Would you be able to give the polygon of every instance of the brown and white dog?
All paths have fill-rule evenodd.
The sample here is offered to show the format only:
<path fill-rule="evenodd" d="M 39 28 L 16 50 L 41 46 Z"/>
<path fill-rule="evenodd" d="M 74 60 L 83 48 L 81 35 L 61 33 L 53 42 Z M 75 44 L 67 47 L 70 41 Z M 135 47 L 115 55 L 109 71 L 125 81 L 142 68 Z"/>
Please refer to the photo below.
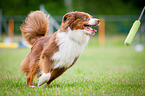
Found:
<path fill-rule="evenodd" d="M 45 86 L 49 85 L 52 81 L 62 74 L 75 63 L 87 44 L 90 37 L 90 35 L 94 35 L 96 31 L 96 30 L 91 28 L 91 26 L 96 26 L 100 23 L 99 19 L 92 18 L 92 16 L 87 13 L 81 12 L 71 12 L 64 15 L 62 20 L 61 27 L 58 31 L 53 34 L 48 36 L 48 27 L 49 23 L 48 18 L 43 12 L 39 11 L 35 11 L 30 13 L 23 24 L 20 28 L 23 36 L 26 41 L 30 44 L 32 45 L 31 51 L 26 57 L 21 64 L 21 71 L 27 74 L 27 83 L 29 87 L 34 87 L 33 84 L 33 80 L 36 74 L 38 78 L 38 86 Z"/>

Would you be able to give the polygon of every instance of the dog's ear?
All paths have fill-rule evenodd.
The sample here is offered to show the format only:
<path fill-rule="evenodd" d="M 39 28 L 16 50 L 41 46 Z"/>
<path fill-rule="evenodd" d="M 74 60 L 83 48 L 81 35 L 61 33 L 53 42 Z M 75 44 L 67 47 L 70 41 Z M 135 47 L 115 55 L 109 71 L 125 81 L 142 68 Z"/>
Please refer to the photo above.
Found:
<path fill-rule="evenodd" d="M 67 14 L 63 16 L 62 22 L 65 22 L 67 20 L 68 16 Z"/>
<path fill-rule="evenodd" d="M 63 22 L 65 22 L 70 19 L 73 14 L 72 13 L 68 13 L 64 15 L 62 21 Z"/>
<path fill-rule="evenodd" d="M 63 16 L 62 22 L 62 26 L 66 29 L 70 26 L 71 26 L 74 21 L 75 21 L 76 17 L 75 16 L 75 12 L 71 12 L 66 14 Z"/>

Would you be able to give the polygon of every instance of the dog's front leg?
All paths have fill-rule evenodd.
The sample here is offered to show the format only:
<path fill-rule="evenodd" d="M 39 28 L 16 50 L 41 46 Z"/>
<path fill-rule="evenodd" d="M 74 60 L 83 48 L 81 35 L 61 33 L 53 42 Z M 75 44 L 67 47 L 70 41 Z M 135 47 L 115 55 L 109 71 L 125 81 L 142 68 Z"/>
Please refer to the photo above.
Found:
<path fill-rule="evenodd" d="M 52 81 L 64 73 L 67 69 L 65 68 L 56 68 L 58 69 L 53 69 L 51 75 L 51 76 L 48 82 L 41 86 L 45 87 L 49 85 Z"/>
<path fill-rule="evenodd" d="M 71 66 L 70 66 L 67 68 L 57 68 L 52 70 L 51 75 L 51 76 L 48 82 L 41 86 L 45 87 L 49 85 L 52 81 L 64 73 L 65 71 L 73 65 L 74 65 L 77 60 L 79 56 L 77 57 L 76 57 L 71 65 Z"/>
<path fill-rule="evenodd" d="M 38 79 L 38 86 L 40 86 L 47 82 L 50 78 L 51 76 L 51 65 L 52 61 L 50 60 L 45 56 L 41 59 L 40 63 L 40 67 L 41 67 L 42 74 Z"/>

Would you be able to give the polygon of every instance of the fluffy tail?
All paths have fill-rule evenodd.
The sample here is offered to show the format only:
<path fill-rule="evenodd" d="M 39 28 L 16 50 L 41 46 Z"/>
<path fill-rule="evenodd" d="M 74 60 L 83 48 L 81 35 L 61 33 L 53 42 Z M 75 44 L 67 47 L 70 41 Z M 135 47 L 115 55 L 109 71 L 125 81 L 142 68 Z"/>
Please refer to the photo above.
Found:
<path fill-rule="evenodd" d="M 48 29 L 49 31 L 48 27 L 49 23 L 48 17 L 50 16 L 46 17 L 46 15 L 41 11 L 35 11 L 31 12 L 28 16 L 25 21 L 20 28 L 24 39 L 30 44 L 32 45 L 32 44 L 40 38 L 44 36 L 47 36 L 49 34 Z"/>

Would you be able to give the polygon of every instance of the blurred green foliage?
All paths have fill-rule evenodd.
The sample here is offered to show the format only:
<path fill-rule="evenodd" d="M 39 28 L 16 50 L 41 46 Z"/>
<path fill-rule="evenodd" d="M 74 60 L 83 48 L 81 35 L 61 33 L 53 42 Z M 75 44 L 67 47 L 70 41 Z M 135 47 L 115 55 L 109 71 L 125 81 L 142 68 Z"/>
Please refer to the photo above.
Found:
<path fill-rule="evenodd" d="M 72 1 L 72 10 L 68 10 L 67 6 L 65 4 L 65 0 L 0 0 L 0 9 L 2 9 L 3 16 L 4 15 L 27 15 L 30 11 L 39 10 L 39 8 L 40 4 L 44 4 L 46 9 L 53 15 L 62 15 L 69 11 L 84 11 L 94 15 L 96 14 L 99 15 L 114 15 L 135 14 L 139 14 L 142 9 L 144 5 L 143 0 L 69 0 Z"/>
<path fill-rule="evenodd" d="M 121 22 L 122 18 L 127 18 L 125 17 L 117 18 L 117 19 L 109 17 L 109 16 L 114 15 L 120 15 L 124 16 L 125 15 L 129 16 L 134 15 L 139 15 L 144 5 L 143 0 L 0 0 L 0 9 L 2 10 L 2 14 L 6 20 L 8 20 L 12 18 L 16 18 L 15 21 L 15 27 L 14 25 L 15 34 L 21 35 L 20 28 L 19 28 L 25 18 L 30 12 L 31 11 L 39 10 L 40 5 L 43 4 L 44 4 L 45 8 L 58 22 L 60 24 L 62 16 L 66 13 L 70 11 L 83 11 L 88 13 L 92 15 L 96 18 L 102 18 L 104 17 L 98 17 L 98 15 L 102 16 L 105 15 L 107 16 L 107 20 L 105 17 L 105 29 L 106 35 L 119 34 L 127 34 L 134 20 L 138 18 L 132 18 L 131 20 L 127 20 L 132 17 L 129 17 L 126 21 L 122 21 Z M 70 5 L 69 5 L 65 2 L 71 2 Z M 3 28 L 3 33 L 6 33 L 4 29 Z M 21 15 L 24 15 L 22 18 Z M 118 21 L 113 21 L 113 20 L 117 20 Z M 20 18 L 17 17 L 21 16 L 20 17 Z M 21 20 L 16 20 L 19 19 Z"/>

